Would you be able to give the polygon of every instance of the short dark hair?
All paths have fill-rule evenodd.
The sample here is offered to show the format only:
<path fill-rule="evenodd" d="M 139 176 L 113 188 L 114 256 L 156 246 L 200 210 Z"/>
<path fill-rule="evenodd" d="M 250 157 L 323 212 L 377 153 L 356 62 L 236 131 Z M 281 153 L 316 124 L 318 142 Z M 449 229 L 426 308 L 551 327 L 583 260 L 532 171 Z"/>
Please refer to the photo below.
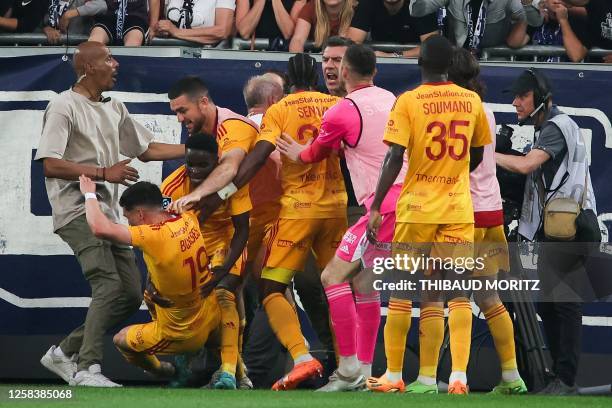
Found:
<path fill-rule="evenodd" d="M 479 63 L 471 52 L 466 49 L 458 47 L 455 47 L 452 58 L 452 62 L 448 72 L 449 80 L 462 87 L 476 92 L 483 99 L 485 92 L 485 85 L 479 80 L 480 68 Z"/>
<path fill-rule="evenodd" d="M 304 88 L 308 89 L 316 87 L 318 77 L 317 64 L 315 59 L 309 55 L 304 53 L 299 53 L 289 58 L 288 65 L 288 74 L 290 82 L 290 85 L 298 88 Z"/>
<path fill-rule="evenodd" d="M 361 76 L 366 77 L 373 76 L 376 69 L 376 56 L 373 50 L 368 46 L 361 44 L 355 44 L 348 47 L 345 54 L 344 53 L 343 61 L 347 63 L 350 68 L 350 70 Z"/>
<path fill-rule="evenodd" d="M 175 99 L 183 95 L 187 95 L 191 99 L 195 99 L 199 98 L 203 96 L 210 98 L 208 88 L 203 80 L 196 76 L 187 76 L 182 78 L 173 84 L 168 92 L 168 97 L 170 100 Z"/>
<path fill-rule="evenodd" d="M 446 74 L 450 66 L 453 53 L 453 47 L 449 40 L 440 35 L 433 35 L 425 40 L 421 45 L 419 61 L 419 65 L 427 72 L 435 74 Z"/>
<path fill-rule="evenodd" d="M 125 190 L 122 195 L 119 202 L 120 206 L 129 211 L 138 206 L 143 206 L 151 208 L 159 208 L 161 211 L 162 205 L 162 194 L 158 186 L 152 183 L 144 181 L 140 181 L 132 185 Z"/>
<path fill-rule="evenodd" d="M 323 48 L 330 47 L 339 47 L 343 46 L 348 47 L 355 44 L 355 42 L 349 38 L 344 37 L 340 36 L 330 36 L 324 44 Z"/>
<path fill-rule="evenodd" d="M 188 149 L 201 151 L 205 151 L 218 156 L 218 144 L 215 137 L 207 133 L 201 132 L 192 135 L 188 137 L 185 143 L 185 148 Z"/>

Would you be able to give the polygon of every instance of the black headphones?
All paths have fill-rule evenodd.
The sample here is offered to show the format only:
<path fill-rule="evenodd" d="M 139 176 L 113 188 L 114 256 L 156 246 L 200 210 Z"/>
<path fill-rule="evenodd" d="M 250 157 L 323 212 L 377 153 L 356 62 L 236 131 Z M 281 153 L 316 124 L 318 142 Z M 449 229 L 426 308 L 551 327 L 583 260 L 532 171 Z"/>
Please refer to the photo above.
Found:
<path fill-rule="evenodd" d="M 533 76 L 536 81 L 537 87 L 534 91 L 534 105 L 537 111 L 543 107 L 546 108 L 546 104 L 552 96 L 552 93 L 549 87 L 547 82 L 538 71 L 534 68 L 530 68 L 525 71 Z M 542 107 L 539 105 L 543 105 Z"/>
<path fill-rule="evenodd" d="M 534 104 L 534 111 L 526 118 L 519 122 L 519 126 L 523 126 L 531 119 L 541 110 L 547 111 L 548 107 L 547 104 L 551 97 L 552 97 L 552 93 L 549 87 L 547 82 L 541 74 L 534 68 L 530 68 L 525 71 L 529 74 L 535 79 L 536 83 L 536 89 L 533 90 Z"/>

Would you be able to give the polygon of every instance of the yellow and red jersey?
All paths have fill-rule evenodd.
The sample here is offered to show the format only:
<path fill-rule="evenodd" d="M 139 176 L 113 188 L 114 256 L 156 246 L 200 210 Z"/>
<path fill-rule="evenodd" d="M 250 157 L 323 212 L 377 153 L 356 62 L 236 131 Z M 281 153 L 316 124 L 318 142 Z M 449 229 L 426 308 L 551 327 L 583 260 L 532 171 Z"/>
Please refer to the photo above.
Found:
<path fill-rule="evenodd" d="M 491 136 L 485 112 L 480 98 L 476 93 L 460 87 L 450 82 L 444 83 L 427 83 L 403 94 L 398 98 L 390 114 L 384 137 L 384 142 L 393 143 L 406 147 L 408 160 L 408 170 L 397 206 L 396 214 L 398 222 L 441 224 L 474 223 L 472 204 L 469 186 L 469 173 L 470 147 L 478 147 L 491 143 Z"/>
<path fill-rule="evenodd" d="M 210 279 L 208 254 L 207 254 L 197 218 L 193 212 L 188 212 L 159 224 L 134 226 L 128 226 L 132 241 L 132 245 L 141 249 L 144 254 L 144 258 L 152 283 L 163 296 L 174 302 L 174 306 L 169 308 L 156 307 L 156 314 L 162 334 L 174 338 L 180 338 L 199 317 L 202 301 L 200 294 L 200 287 Z"/>
<path fill-rule="evenodd" d="M 282 156 L 281 179 L 283 191 L 281 202 L 280 218 L 293 219 L 305 219 L 345 217 L 347 197 L 338 157 L 335 153 L 321 162 L 310 164 L 296 163 Z M 276 139 L 280 137 L 282 133 L 287 133 L 297 142 L 303 145 L 317 137 L 324 113 L 340 99 L 340 98 L 313 91 L 306 91 L 289 95 L 270 107 L 265 113 L 260 129 L 259 140 L 264 140 L 276 145 Z"/>

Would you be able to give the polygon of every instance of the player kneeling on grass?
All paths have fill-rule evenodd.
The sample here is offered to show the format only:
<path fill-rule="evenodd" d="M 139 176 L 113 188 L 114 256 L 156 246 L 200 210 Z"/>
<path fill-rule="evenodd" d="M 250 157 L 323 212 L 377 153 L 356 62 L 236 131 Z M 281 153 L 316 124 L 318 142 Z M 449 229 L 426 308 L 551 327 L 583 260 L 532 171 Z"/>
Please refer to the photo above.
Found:
<path fill-rule="evenodd" d="M 168 377 L 174 375 L 175 369 L 172 364 L 158 361 L 156 354 L 174 354 L 196 352 L 200 350 L 210 335 L 220 325 L 220 311 L 214 294 L 201 299 L 200 287 L 210 279 L 207 254 L 195 214 L 188 212 L 178 216 L 166 212 L 162 206 L 162 196 L 158 187 L 152 183 L 140 182 L 129 187 L 121 196 L 120 205 L 130 226 L 113 223 L 102 212 L 97 200 L 95 183 L 85 176 L 80 176 L 80 188 L 85 197 L 86 217 L 93 234 L 97 237 L 140 248 L 143 252 L 152 283 L 173 305 L 167 308 L 155 307 L 156 319 L 150 323 L 133 325 L 124 328 L 114 336 L 114 344 L 129 362 L 157 376 Z"/>

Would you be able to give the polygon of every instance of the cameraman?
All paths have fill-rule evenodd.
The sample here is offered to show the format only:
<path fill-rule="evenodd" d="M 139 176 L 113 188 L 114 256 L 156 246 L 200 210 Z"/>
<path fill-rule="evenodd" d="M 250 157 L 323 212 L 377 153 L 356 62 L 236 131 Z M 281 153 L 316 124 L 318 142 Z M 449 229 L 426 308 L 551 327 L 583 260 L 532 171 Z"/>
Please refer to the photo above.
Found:
<path fill-rule="evenodd" d="M 547 77 L 534 69 L 528 69 L 517 78 L 510 89 L 514 96 L 513 105 L 516 109 L 520 125 L 530 124 L 535 126 L 535 141 L 530 152 L 524 156 L 518 156 L 496 153 L 497 164 L 508 171 L 524 174 L 527 178 L 518 233 L 530 240 L 552 242 L 545 237 L 542 218 L 545 205 L 553 198 L 572 198 L 582 206 L 582 213 L 592 222 L 596 222 L 595 199 L 590 179 L 586 148 L 579 127 L 568 115 L 561 112 L 552 102 L 552 94 Z M 557 242 L 539 245 L 538 272 L 542 283 L 543 295 L 546 299 L 538 305 L 553 362 L 554 379 L 539 393 L 554 395 L 564 395 L 577 394 L 575 379 L 581 347 L 582 315 L 582 304 L 575 295 L 567 284 L 568 279 L 584 272 L 586 253 L 576 250 L 576 244 Z M 579 233 L 573 242 L 596 241 L 591 237 L 584 239 Z M 583 195 L 586 180 L 587 194 Z"/>

